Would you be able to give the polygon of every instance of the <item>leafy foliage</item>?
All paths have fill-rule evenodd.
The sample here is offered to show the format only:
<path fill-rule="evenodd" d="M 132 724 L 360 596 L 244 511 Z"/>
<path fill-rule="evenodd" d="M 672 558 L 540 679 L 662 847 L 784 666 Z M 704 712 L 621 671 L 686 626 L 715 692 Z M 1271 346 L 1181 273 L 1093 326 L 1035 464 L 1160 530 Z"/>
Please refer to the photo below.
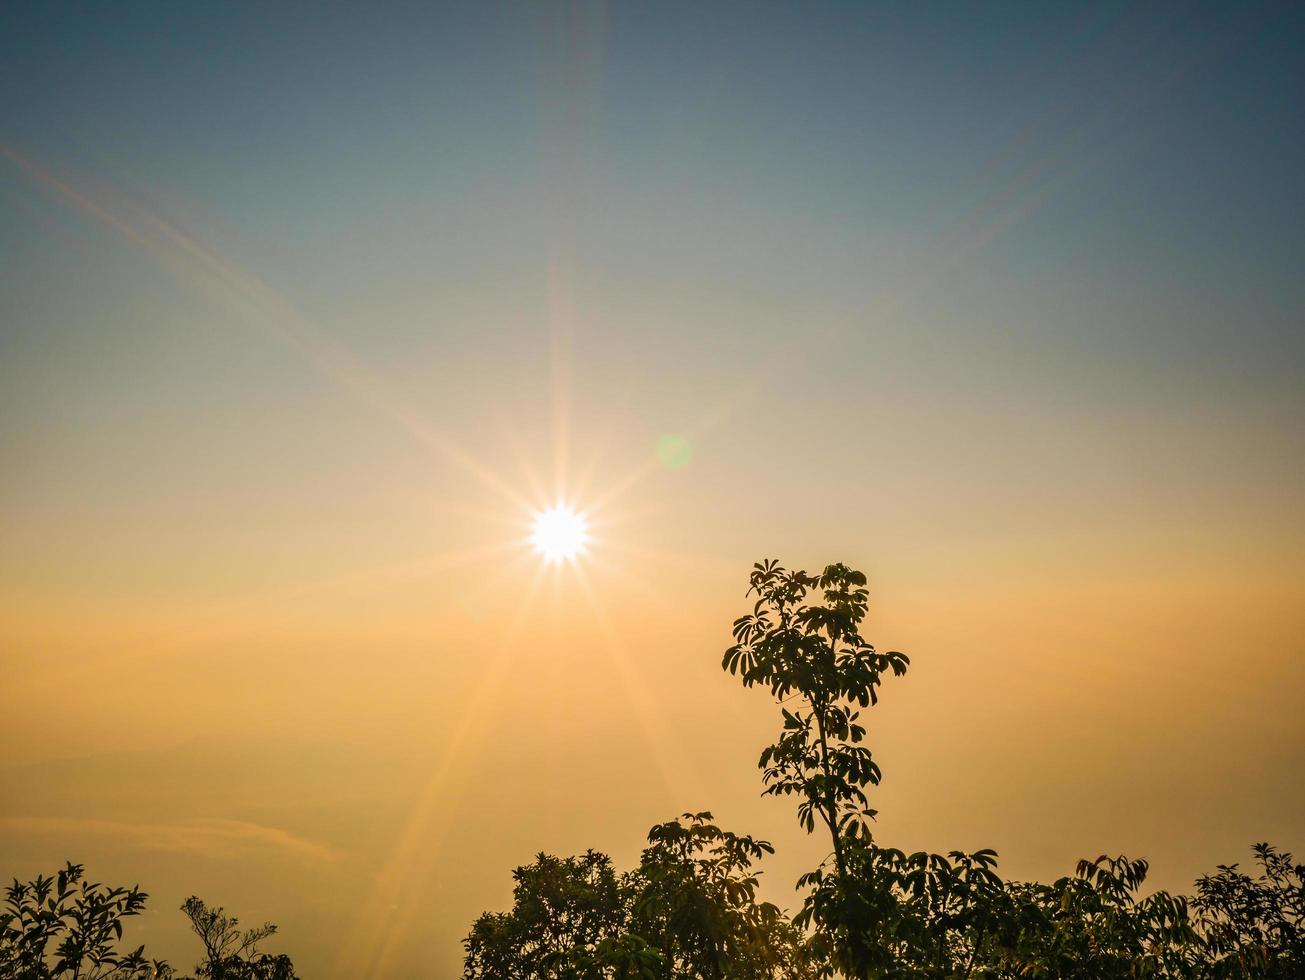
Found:
<path fill-rule="evenodd" d="M 1305 976 L 1305 865 L 1295 863 L 1290 853 L 1280 852 L 1266 843 L 1257 843 L 1253 849 L 1261 871 L 1255 878 L 1239 871 L 1237 865 L 1219 866 L 1215 875 L 1204 875 L 1196 882 L 1197 892 L 1193 902 L 1212 966 L 1211 977 L 1257 976 L 1274 979 Z"/>
<path fill-rule="evenodd" d="M 1149 868 L 1145 860 L 1101 856 L 1091 861 L 1080 861 L 1073 876 L 1063 877 L 1050 885 L 1009 883 L 995 934 L 1000 943 L 988 952 L 986 963 L 992 975 L 1078 978 L 1185 977 L 1205 974 L 1193 973 L 1200 945 L 1189 918 L 1187 900 L 1161 891 L 1145 896 L 1139 894 Z"/>
<path fill-rule="evenodd" d="M 173 976 L 165 962 L 146 960 L 142 948 L 124 952 L 117 947 L 123 935 L 123 919 L 140 914 L 148 897 L 138 886 L 127 889 L 86 881 L 83 865 L 69 863 L 54 876 L 39 876 L 29 883 L 14 882 L 7 888 L 4 910 L 0 915 L 0 977 L 22 980 L 53 980 L 57 978 L 85 978 L 89 980 L 127 980 Z"/>
<path fill-rule="evenodd" d="M 608 856 L 590 850 L 584 856 L 562 859 L 541 854 L 533 864 L 515 870 L 514 906 L 510 912 L 482 915 L 466 940 L 465 976 L 469 980 L 549 978 L 560 980 L 690 980 L 760 980 L 814 977 L 802 935 L 776 906 L 756 901 L 757 874 L 752 864 L 773 849 L 768 843 L 717 828 L 710 813 L 696 813 L 652 827 L 638 869 L 617 875 Z"/>
<path fill-rule="evenodd" d="M 816 944 L 831 965 L 851 976 L 913 977 L 962 976 L 984 957 L 1001 916 L 1003 882 L 995 872 L 996 854 L 988 849 L 971 855 L 953 851 L 947 856 L 919 852 L 911 854 L 878 845 L 871 840 L 857 840 L 846 849 L 846 873 L 832 876 L 824 866 L 800 878 L 799 887 L 808 890 L 806 903 L 798 918 L 799 925 L 816 928 Z M 944 966 L 959 972 L 939 973 Z"/>
<path fill-rule="evenodd" d="M 711 813 L 684 814 L 680 819 L 652 827 L 637 873 L 629 880 L 634 889 L 633 929 L 648 940 L 662 957 L 662 977 L 708 980 L 756 980 L 773 977 L 798 978 L 812 975 L 803 937 L 776 905 L 755 901 L 759 874 L 752 865 L 774 849 L 769 843 L 723 830 L 711 823 Z"/>
<path fill-rule="evenodd" d="M 511 913 L 487 913 L 477 920 L 465 942 L 467 978 L 500 978 L 553 977 L 573 980 L 626 975 L 637 978 L 646 963 L 651 965 L 655 954 L 626 935 L 624 928 L 628 918 L 629 900 L 607 855 L 591 850 L 581 856 L 561 859 L 540 853 L 533 864 L 515 869 L 514 904 Z"/>

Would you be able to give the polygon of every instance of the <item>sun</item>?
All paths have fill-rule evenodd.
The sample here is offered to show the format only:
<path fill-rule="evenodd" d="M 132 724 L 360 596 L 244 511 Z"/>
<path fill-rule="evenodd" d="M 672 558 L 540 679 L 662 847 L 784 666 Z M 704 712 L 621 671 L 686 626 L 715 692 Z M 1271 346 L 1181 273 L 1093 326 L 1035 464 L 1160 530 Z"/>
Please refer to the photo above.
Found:
<path fill-rule="evenodd" d="M 548 509 L 538 512 L 534 518 L 531 542 L 538 553 L 547 561 L 553 563 L 574 559 L 583 552 L 589 539 L 588 524 L 585 517 L 567 505 L 559 503 Z"/>

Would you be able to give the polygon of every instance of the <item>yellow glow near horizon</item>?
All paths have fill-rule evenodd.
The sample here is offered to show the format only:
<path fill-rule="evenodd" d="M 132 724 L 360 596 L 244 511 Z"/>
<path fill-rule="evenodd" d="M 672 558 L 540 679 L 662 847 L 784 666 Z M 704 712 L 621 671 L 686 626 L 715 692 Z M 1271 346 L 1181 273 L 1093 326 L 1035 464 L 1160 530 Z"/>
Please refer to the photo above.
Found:
<path fill-rule="evenodd" d="M 583 552 L 589 539 L 588 523 L 584 516 L 569 506 L 560 503 L 535 515 L 531 538 L 531 543 L 539 554 L 551 563 L 574 559 Z"/>

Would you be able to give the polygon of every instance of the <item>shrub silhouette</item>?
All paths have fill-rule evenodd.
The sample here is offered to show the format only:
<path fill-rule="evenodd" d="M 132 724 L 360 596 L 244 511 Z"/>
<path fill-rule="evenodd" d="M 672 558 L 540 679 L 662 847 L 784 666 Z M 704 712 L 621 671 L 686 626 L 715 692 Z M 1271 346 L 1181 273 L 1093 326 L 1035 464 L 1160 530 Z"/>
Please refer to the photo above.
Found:
<path fill-rule="evenodd" d="M 165 963 L 145 959 L 142 946 L 128 952 L 117 948 L 123 932 L 123 920 L 141 913 L 148 897 L 137 885 L 131 888 L 111 887 L 86 880 L 83 865 L 69 863 L 54 876 L 37 876 L 31 883 L 15 882 L 7 889 L 4 911 L 0 915 L 0 977 L 22 980 L 49 980 L 84 977 L 88 980 L 124 980 L 173 975 Z"/>
<path fill-rule="evenodd" d="M 124 931 L 123 920 L 143 911 L 148 895 L 139 888 L 112 887 L 86 881 L 83 866 L 69 863 L 63 871 L 22 884 L 16 880 L 7 888 L 5 906 L 0 915 L 0 980 L 192 980 L 181 976 L 165 961 L 145 958 L 143 946 L 125 952 L 117 948 Z M 237 920 L 191 896 L 181 907 L 205 948 L 205 959 L 196 967 L 193 980 L 298 980 L 289 956 L 261 953 L 257 944 L 277 931 L 272 923 L 240 933 Z"/>

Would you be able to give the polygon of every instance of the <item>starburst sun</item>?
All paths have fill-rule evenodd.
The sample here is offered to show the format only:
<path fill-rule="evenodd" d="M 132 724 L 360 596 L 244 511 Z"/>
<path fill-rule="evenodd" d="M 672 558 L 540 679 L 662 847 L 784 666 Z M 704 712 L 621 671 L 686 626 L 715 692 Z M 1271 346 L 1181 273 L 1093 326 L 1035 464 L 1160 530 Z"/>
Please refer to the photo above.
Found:
<path fill-rule="evenodd" d="M 569 506 L 560 503 L 535 515 L 531 537 L 531 543 L 535 549 L 545 560 L 553 563 L 572 560 L 583 553 L 589 539 L 588 522 L 584 516 Z"/>

